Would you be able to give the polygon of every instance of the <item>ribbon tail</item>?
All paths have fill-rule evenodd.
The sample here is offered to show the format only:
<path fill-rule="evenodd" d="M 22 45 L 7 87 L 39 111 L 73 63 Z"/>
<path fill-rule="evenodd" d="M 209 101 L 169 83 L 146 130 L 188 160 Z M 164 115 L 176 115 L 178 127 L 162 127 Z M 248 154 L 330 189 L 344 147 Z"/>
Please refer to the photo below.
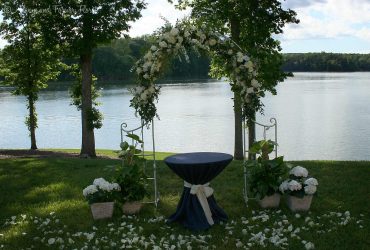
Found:
<path fill-rule="evenodd" d="M 208 202 L 207 198 L 203 190 L 201 191 L 196 193 L 198 199 L 202 207 L 206 217 L 207 221 L 210 225 L 214 225 L 214 221 L 213 220 L 212 215 Z"/>

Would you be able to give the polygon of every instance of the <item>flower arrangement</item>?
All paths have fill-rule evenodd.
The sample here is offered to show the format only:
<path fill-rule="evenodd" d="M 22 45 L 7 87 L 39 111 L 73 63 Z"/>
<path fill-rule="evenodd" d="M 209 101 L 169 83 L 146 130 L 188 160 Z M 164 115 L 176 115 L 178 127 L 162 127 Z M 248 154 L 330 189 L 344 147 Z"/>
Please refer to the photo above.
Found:
<path fill-rule="evenodd" d="M 229 38 L 222 37 L 217 33 L 210 30 L 206 25 L 196 26 L 190 22 L 185 21 L 176 24 L 174 27 L 168 24 L 157 32 L 157 39 L 156 44 L 152 45 L 148 52 L 136 64 L 134 68 L 137 75 L 138 82 L 138 86 L 131 90 L 133 97 L 131 101 L 131 105 L 145 122 L 151 121 L 157 114 L 155 103 L 161 89 L 153 84 L 160 76 L 163 71 L 166 62 L 169 57 L 184 54 L 187 61 L 186 49 L 190 48 L 196 50 L 208 51 L 215 54 L 215 64 L 224 65 L 232 82 L 232 90 L 239 93 L 245 108 L 252 106 L 253 108 L 262 106 L 258 98 L 263 92 L 261 89 L 262 85 L 258 79 L 257 69 L 251 58 L 247 55 Z M 213 72 L 216 77 L 217 73 Z"/>
<path fill-rule="evenodd" d="M 119 184 L 117 183 L 111 183 L 107 181 L 103 178 L 99 178 L 94 180 L 92 185 L 87 186 L 83 191 L 83 195 L 89 203 L 89 204 L 105 202 L 110 202 L 115 201 L 117 197 L 121 188 Z"/>
<path fill-rule="evenodd" d="M 284 163 L 283 156 L 275 158 L 270 161 L 268 154 L 272 152 L 276 143 L 271 141 L 263 140 L 254 143 L 250 148 L 250 152 L 253 153 L 259 154 L 257 160 L 247 163 L 248 170 L 249 188 L 252 196 L 260 200 L 264 199 L 266 197 L 271 196 L 279 192 L 279 186 L 282 181 L 287 175 L 289 169 L 288 168 L 286 163 Z"/>
<path fill-rule="evenodd" d="M 308 171 L 305 167 L 297 166 L 293 168 L 289 171 L 290 176 L 289 178 L 280 184 L 279 189 L 282 193 L 286 193 L 293 196 L 300 198 L 304 197 L 306 195 L 312 195 L 316 193 L 317 189 L 318 183 L 317 179 L 308 176 Z"/>

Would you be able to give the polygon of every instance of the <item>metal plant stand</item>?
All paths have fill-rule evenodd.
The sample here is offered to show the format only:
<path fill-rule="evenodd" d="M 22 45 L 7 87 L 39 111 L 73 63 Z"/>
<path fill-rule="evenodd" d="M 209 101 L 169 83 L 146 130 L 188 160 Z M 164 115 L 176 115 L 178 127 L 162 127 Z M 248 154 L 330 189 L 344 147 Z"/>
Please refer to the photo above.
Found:
<path fill-rule="evenodd" d="M 250 145 L 246 146 L 247 139 L 246 137 L 248 133 L 247 131 L 248 127 L 246 119 L 244 122 L 243 136 L 244 156 L 244 183 L 243 194 L 246 205 L 248 205 L 248 200 L 254 198 L 248 198 L 247 175 L 248 176 L 247 166 L 248 156 L 249 150 L 248 150 Z M 268 139 L 267 138 L 267 131 L 271 129 L 273 129 L 274 136 L 274 140 L 272 140 L 276 143 L 273 152 L 275 153 L 275 157 L 277 157 L 278 153 L 278 149 L 277 130 L 277 121 L 275 118 L 271 118 L 270 121 L 271 124 L 262 124 L 258 122 L 254 121 L 252 122 L 258 126 L 262 127 L 263 131 L 262 135 L 264 140 Z"/>
<path fill-rule="evenodd" d="M 145 160 L 143 166 L 145 174 L 148 176 L 147 180 L 153 181 L 153 186 L 154 192 L 153 197 L 151 197 L 149 201 L 143 203 L 153 203 L 157 207 L 159 200 L 159 195 L 157 183 L 157 169 L 155 151 L 155 144 L 154 123 L 153 119 L 151 122 L 145 123 L 142 121 L 140 126 L 134 129 L 127 129 L 128 126 L 127 123 L 121 123 L 121 142 L 124 142 L 126 135 L 135 134 L 139 136 L 143 142 L 141 148 L 141 153 L 138 155 L 144 158 L 152 158 L 153 163 L 152 166 L 153 170 L 152 175 L 148 173 L 149 164 L 147 160 Z M 151 132 L 152 150 L 145 152 L 144 131 L 149 131 L 147 130 L 151 130 L 149 133 Z M 134 142 L 132 140 L 132 145 Z"/>

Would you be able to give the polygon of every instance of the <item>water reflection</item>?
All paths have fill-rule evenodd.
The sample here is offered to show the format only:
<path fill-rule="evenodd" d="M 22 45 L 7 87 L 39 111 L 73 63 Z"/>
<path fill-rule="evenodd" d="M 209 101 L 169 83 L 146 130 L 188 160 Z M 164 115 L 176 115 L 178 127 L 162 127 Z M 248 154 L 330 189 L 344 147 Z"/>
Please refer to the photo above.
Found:
<path fill-rule="evenodd" d="M 370 160 L 370 73 L 296 73 L 294 78 L 289 79 L 278 86 L 278 96 L 267 95 L 265 99 L 265 116 L 259 116 L 258 120 L 267 124 L 270 117 L 276 117 L 278 121 L 279 154 L 284 154 L 288 160 L 307 159 L 335 159 L 339 160 L 352 159 Z M 232 95 L 229 85 L 225 82 L 209 82 L 205 83 L 164 84 L 158 105 L 160 120 L 155 122 L 157 150 L 177 152 L 204 151 L 214 151 L 233 152 L 233 110 Z M 38 146 L 45 148 L 78 148 L 81 142 L 80 113 L 72 106 L 65 86 L 43 91 L 37 104 L 37 109 L 39 116 L 39 128 L 37 132 Z M 136 126 L 139 122 L 133 111 L 129 106 L 130 95 L 127 89 L 121 88 L 116 85 L 105 85 L 100 100 L 103 104 L 101 108 L 105 118 L 103 128 L 95 132 L 97 148 L 107 148 L 116 149 L 120 141 L 119 125 L 125 120 L 130 126 Z M 0 89 L 0 131 L 1 135 L 0 148 L 25 148 L 29 146 L 28 134 L 24 121 L 26 111 L 24 98 L 10 95 L 9 89 Z"/>

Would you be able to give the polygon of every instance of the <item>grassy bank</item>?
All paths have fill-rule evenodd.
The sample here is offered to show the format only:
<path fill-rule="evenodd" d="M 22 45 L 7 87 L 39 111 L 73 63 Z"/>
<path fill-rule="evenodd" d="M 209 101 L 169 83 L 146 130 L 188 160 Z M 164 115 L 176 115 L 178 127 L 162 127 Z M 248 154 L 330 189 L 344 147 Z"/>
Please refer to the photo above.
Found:
<path fill-rule="evenodd" d="M 304 249 L 308 241 L 314 243 L 316 249 L 370 249 L 369 235 L 370 197 L 370 162 L 301 161 L 296 163 L 307 168 L 319 181 L 318 195 L 314 197 L 311 212 L 298 216 L 287 209 L 283 201 L 280 210 L 265 211 L 259 208 L 254 200 L 246 207 L 242 197 L 242 163 L 234 160 L 212 183 L 218 203 L 226 211 L 230 218 L 227 224 L 216 225 L 206 232 L 193 233 L 176 224 L 167 225 L 163 220 L 175 211 L 182 189 L 182 181 L 170 171 L 162 161 L 167 154 L 158 154 L 159 164 L 159 188 L 161 195 L 161 201 L 157 210 L 151 205 L 145 205 L 142 212 L 134 218 L 123 217 L 119 209 L 115 209 L 114 219 L 94 222 L 87 203 L 83 200 L 82 189 L 98 177 L 112 178 L 114 166 L 120 163 L 117 159 L 104 159 L 52 158 L 39 159 L 35 158 L 5 159 L 0 160 L 0 248 L 7 249 L 82 249 L 118 249 L 123 246 L 144 249 L 152 249 L 157 246 L 163 249 L 174 247 L 178 249 L 201 249 L 206 247 L 220 249 L 233 249 L 237 247 L 253 249 L 265 248 L 274 249 L 282 247 L 292 249 Z M 273 236 L 277 234 L 282 243 L 274 246 Z M 99 153 L 114 156 L 113 151 L 100 151 Z"/>

